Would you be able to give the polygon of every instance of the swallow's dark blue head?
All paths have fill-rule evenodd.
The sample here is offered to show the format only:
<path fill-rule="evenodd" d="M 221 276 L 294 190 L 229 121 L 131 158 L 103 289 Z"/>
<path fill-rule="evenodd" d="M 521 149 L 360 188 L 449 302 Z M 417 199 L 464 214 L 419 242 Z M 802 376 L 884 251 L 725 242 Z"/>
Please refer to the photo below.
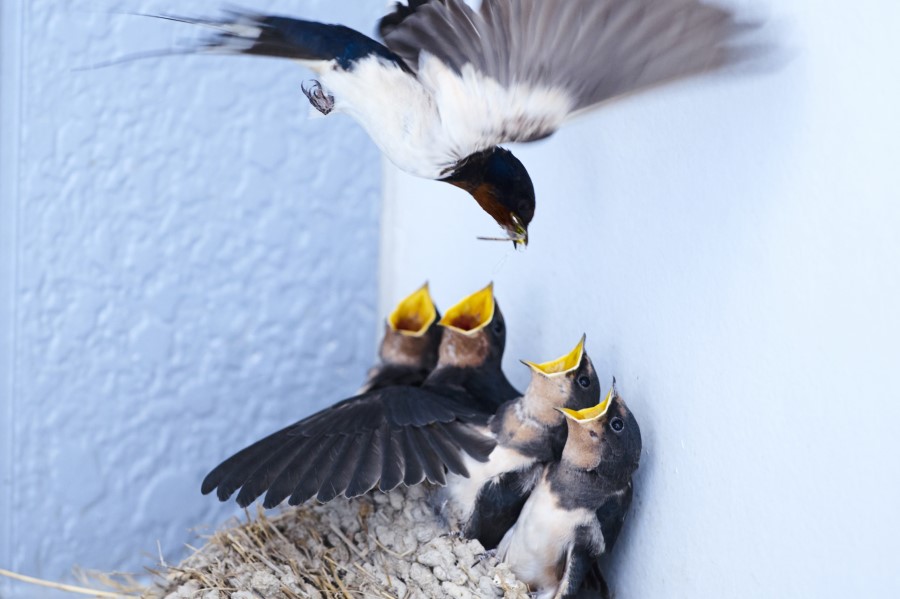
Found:
<path fill-rule="evenodd" d="M 527 245 L 528 237 L 527 229 L 533 217 L 536 203 L 533 184 L 527 171 L 522 163 L 508 150 L 499 147 L 495 147 L 470 156 L 459 163 L 451 175 L 444 180 L 468 191 L 485 211 L 504 229 L 515 244 Z"/>

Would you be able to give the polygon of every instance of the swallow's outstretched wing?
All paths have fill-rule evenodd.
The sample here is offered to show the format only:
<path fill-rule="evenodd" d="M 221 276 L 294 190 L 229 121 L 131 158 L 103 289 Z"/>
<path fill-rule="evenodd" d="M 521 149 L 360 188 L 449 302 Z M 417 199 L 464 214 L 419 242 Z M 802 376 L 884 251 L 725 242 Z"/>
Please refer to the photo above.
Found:
<path fill-rule="evenodd" d="M 736 57 L 735 36 L 740 30 L 731 11 L 692 0 L 483 0 L 480 11 L 473 10 L 462 0 L 432 0 L 398 8 L 381 27 L 386 47 L 402 58 L 432 92 L 447 131 L 455 139 L 458 154 L 465 156 L 505 142 L 533 141 L 552 134 L 568 117 L 612 98 L 723 66 Z"/>
<path fill-rule="evenodd" d="M 378 30 L 381 40 L 386 37 L 407 18 L 413 14 L 420 8 L 432 0 L 406 0 L 405 3 L 400 1 L 395 2 L 393 9 L 379 21 Z"/>
<path fill-rule="evenodd" d="M 323 502 L 339 496 L 352 497 L 363 494 L 376 487 L 387 492 L 402 483 L 413 486 L 425 480 L 444 485 L 446 471 L 468 476 L 461 455 L 465 453 L 480 461 L 486 461 L 494 445 L 493 441 L 477 432 L 471 425 L 484 424 L 489 416 L 463 392 L 401 386 L 377 390 L 347 399 L 262 439 L 227 459 L 206 476 L 201 489 L 204 494 L 217 490 L 217 496 L 224 501 L 240 488 L 237 502 L 244 507 L 266 492 L 265 507 L 273 507 L 287 498 L 293 506 L 314 497 Z"/>

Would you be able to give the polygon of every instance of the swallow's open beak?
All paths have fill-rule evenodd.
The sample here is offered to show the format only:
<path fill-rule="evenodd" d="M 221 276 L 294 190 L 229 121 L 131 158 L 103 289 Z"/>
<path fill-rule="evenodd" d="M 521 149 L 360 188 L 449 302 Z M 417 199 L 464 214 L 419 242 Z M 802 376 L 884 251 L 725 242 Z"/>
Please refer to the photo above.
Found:
<path fill-rule="evenodd" d="M 445 327 L 467 335 L 471 335 L 485 327 L 493 320 L 495 305 L 493 293 L 493 283 L 489 285 L 465 298 L 448 310 L 438 324 Z"/>
<path fill-rule="evenodd" d="M 614 394 L 614 388 L 611 388 L 603 401 L 596 406 L 579 410 L 574 410 L 567 408 L 555 408 L 567 417 L 580 423 L 587 423 L 598 419 L 604 416 L 607 412 Z"/>
<path fill-rule="evenodd" d="M 521 361 L 535 372 L 548 377 L 553 377 L 562 375 L 575 369 L 580 365 L 584 351 L 584 346 L 587 335 L 583 335 L 577 345 L 567 354 L 557 359 L 539 364 L 523 360 Z"/>
<path fill-rule="evenodd" d="M 437 318 L 437 311 L 429 292 L 427 281 L 423 286 L 402 300 L 388 317 L 388 323 L 391 329 L 406 336 L 419 337 L 425 334 Z"/>

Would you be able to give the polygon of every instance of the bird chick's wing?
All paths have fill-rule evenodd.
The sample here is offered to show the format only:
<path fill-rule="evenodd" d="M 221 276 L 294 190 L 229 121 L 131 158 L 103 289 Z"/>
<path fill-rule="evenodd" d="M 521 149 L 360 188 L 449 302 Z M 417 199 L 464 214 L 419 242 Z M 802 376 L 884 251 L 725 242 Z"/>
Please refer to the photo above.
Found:
<path fill-rule="evenodd" d="M 444 471 L 468 475 L 460 455 L 464 452 L 481 461 L 486 461 L 495 443 L 479 433 L 470 425 L 485 423 L 489 415 L 478 409 L 463 394 L 402 386 L 373 391 L 347 399 L 266 437 L 224 461 L 207 475 L 201 487 L 203 494 L 216 490 L 220 500 L 226 500 L 239 488 L 238 503 L 246 507 L 266 491 L 265 507 L 272 507 L 289 497 L 291 505 L 301 503 L 314 496 L 325 502 L 341 494 L 350 498 L 377 487 L 386 492 L 401 484 L 417 484 L 426 479 L 437 484 L 445 484 Z"/>
<path fill-rule="evenodd" d="M 604 541 L 604 552 L 610 552 L 619 536 L 632 500 L 633 492 L 633 486 L 630 480 L 626 487 L 618 492 L 609 495 L 596 511 L 597 518 L 600 525 Z"/>
<path fill-rule="evenodd" d="M 720 67 L 736 56 L 733 41 L 738 29 L 732 12 L 693 0 L 484 0 L 478 13 L 461 0 L 435 0 L 419 3 L 382 29 L 386 46 L 402 58 L 434 95 L 447 134 L 454 138 L 456 152 L 464 156 L 501 143 L 531 141 L 550 135 L 570 116 L 612 98 L 676 79 Z"/>
<path fill-rule="evenodd" d="M 371 369 L 365 383 L 358 393 L 363 393 L 380 389 L 399 385 L 419 387 L 427 378 L 431 371 L 429 368 L 420 368 L 402 365 L 381 365 Z"/>

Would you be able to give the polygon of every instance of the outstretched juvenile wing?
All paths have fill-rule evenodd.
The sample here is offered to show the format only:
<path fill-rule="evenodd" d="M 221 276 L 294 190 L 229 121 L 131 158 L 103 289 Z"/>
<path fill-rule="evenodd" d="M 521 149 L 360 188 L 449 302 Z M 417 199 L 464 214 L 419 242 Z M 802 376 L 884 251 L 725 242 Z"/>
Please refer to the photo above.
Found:
<path fill-rule="evenodd" d="M 429 368 L 421 368 L 403 365 L 385 364 L 372 368 L 366 381 L 358 393 L 363 393 L 389 387 L 401 385 L 418 387 L 422 385 L 432 370 Z"/>
<path fill-rule="evenodd" d="M 272 507 L 289 497 L 291 505 L 301 503 L 315 496 L 322 502 L 340 495 L 351 498 L 377 487 L 386 492 L 401 484 L 417 484 L 426 479 L 433 483 L 444 484 L 445 471 L 468 476 L 461 456 L 463 452 L 485 462 L 494 446 L 494 441 L 478 433 L 472 425 L 485 423 L 488 417 L 465 393 L 404 386 L 395 386 L 362 394 L 340 402 L 260 440 L 224 461 L 206 476 L 201 489 L 204 494 L 217 490 L 217 495 L 223 502 L 239 489 L 238 503 L 244 507 L 266 492 L 265 507 Z"/>
<path fill-rule="evenodd" d="M 604 538 L 605 552 L 610 552 L 619 536 L 632 500 L 633 492 L 633 483 L 629 481 L 626 487 L 619 492 L 610 495 L 595 512 Z"/>
<path fill-rule="evenodd" d="M 722 66 L 736 56 L 734 41 L 739 29 L 731 12 L 694 0 L 484 0 L 477 13 L 462 0 L 435 0 L 415 3 L 414 9 L 392 13 L 393 21 L 382 27 L 386 46 L 403 59 L 435 96 L 447 134 L 455 138 L 456 152 L 463 156 L 506 142 L 529 141 L 549 136 L 571 115 L 618 96 Z"/>

